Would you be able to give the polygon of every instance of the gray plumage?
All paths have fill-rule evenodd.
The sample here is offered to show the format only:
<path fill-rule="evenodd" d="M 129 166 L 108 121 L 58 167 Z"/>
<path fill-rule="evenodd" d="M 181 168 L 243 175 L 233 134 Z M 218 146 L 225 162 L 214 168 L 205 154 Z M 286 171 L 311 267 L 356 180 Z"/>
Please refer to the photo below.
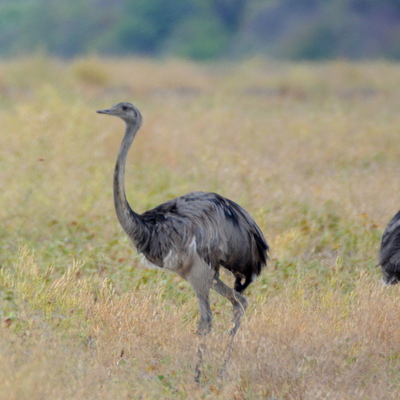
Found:
<path fill-rule="evenodd" d="M 167 202 L 141 215 L 141 229 L 133 230 L 127 232 L 132 239 L 139 252 L 143 254 L 150 262 L 162 268 L 168 267 L 168 260 L 174 256 L 178 256 L 175 262 L 179 263 L 182 255 L 195 250 L 200 257 L 217 273 L 221 265 L 236 275 L 235 290 L 242 292 L 251 282 L 254 277 L 259 275 L 266 262 L 266 244 L 261 232 L 248 213 L 235 203 L 215 193 L 194 192 Z"/>
<path fill-rule="evenodd" d="M 383 276 L 383 280 L 385 284 L 397 284 L 400 280 L 400 211 L 396 213 L 396 214 L 388 224 L 384 232 L 382 237 L 379 258 L 379 264 L 381 268 Z"/>
<path fill-rule="evenodd" d="M 139 252 L 152 264 L 175 272 L 190 283 L 199 301 L 200 317 L 198 333 L 204 335 L 211 330 L 212 315 L 209 300 L 209 290 L 212 288 L 232 302 L 234 315 L 234 326 L 231 332 L 232 338 L 239 327 L 241 318 L 247 306 L 247 300 L 241 293 L 261 272 L 267 263 L 269 247 L 260 229 L 248 213 L 236 203 L 215 193 L 194 192 L 169 201 L 141 214 L 134 212 L 127 202 L 124 184 L 125 167 L 127 155 L 132 142 L 142 123 L 142 118 L 138 109 L 130 103 L 119 103 L 110 109 L 97 111 L 98 113 L 117 116 L 124 120 L 126 129 L 119 151 L 114 174 L 114 202 L 119 222 Z M 229 287 L 219 279 L 219 270 L 221 266 L 232 272 L 235 277 L 234 290 Z M 199 363 L 196 369 L 196 381 L 200 376 L 202 350 L 199 349 Z"/>

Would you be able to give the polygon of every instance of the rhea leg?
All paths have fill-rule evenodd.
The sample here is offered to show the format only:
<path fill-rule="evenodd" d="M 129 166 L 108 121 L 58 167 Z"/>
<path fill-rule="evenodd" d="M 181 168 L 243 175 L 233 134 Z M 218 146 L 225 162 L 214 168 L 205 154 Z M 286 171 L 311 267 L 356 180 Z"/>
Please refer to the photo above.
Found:
<path fill-rule="evenodd" d="M 200 318 L 196 333 L 201 337 L 199 346 L 197 352 L 198 356 L 198 360 L 195 371 L 195 381 L 199 383 L 202 370 L 203 358 L 206 348 L 204 337 L 211 331 L 212 323 L 212 313 L 209 298 L 209 291 L 212 286 L 215 273 L 207 264 L 202 261 L 198 260 L 193 266 L 187 275 L 186 278 L 191 285 L 198 299 L 199 304 Z"/>
<path fill-rule="evenodd" d="M 233 327 L 230 332 L 230 338 L 229 342 L 225 351 L 223 364 L 221 368 L 219 375 L 221 379 L 225 373 L 226 367 L 232 353 L 234 336 L 239 328 L 242 318 L 247 308 L 248 303 L 246 298 L 228 286 L 217 277 L 215 277 L 212 288 L 224 297 L 228 299 L 232 303 L 234 316 L 233 321 Z"/>
<path fill-rule="evenodd" d="M 198 359 L 195 370 L 195 382 L 199 383 L 202 370 L 203 360 L 204 354 L 206 350 L 205 336 L 211 331 L 212 321 L 212 313 L 211 308 L 209 302 L 209 293 L 206 294 L 204 293 L 199 296 L 196 292 L 199 301 L 200 319 L 198 324 L 197 333 L 201 338 L 197 351 Z"/>
<path fill-rule="evenodd" d="M 234 317 L 233 321 L 234 325 L 230 332 L 232 338 L 236 333 L 239 327 L 241 322 L 241 318 L 242 318 L 247 308 L 248 303 L 246 298 L 228 286 L 217 277 L 215 277 L 212 288 L 224 297 L 228 299 L 232 304 Z"/>

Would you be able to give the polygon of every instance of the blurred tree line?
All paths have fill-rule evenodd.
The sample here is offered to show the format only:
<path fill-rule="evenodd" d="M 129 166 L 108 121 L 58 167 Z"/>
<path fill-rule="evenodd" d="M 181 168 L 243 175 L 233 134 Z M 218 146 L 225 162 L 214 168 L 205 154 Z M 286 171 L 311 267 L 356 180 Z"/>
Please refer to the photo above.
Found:
<path fill-rule="evenodd" d="M 44 50 L 57 56 L 66 57 L 89 53 L 119 55 L 138 54 L 154 56 L 170 55 L 198 59 L 209 59 L 219 57 L 241 57 L 256 54 L 262 54 L 273 57 L 293 59 L 348 58 L 358 59 L 382 57 L 400 59 L 400 0 L 69 0 L 0 0 L 0 55 L 7 56 Z"/>

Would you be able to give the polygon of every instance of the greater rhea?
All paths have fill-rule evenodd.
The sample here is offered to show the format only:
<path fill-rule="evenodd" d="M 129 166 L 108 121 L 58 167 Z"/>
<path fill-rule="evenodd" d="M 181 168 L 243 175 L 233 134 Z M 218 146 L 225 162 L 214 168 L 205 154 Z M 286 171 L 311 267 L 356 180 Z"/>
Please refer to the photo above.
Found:
<path fill-rule="evenodd" d="M 138 109 L 130 103 L 124 102 L 116 105 L 110 109 L 101 110 L 97 113 L 120 117 L 125 122 L 126 128 L 116 162 L 114 176 L 114 201 L 117 217 L 122 227 L 137 249 L 151 264 L 174 272 L 189 282 L 195 293 L 199 303 L 200 319 L 198 324 L 197 333 L 204 336 L 210 332 L 212 323 L 212 314 L 209 298 L 210 289 L 214 290 L 231 302 L 233 307 L 233 327 L 230 332 L 231 338 L 227 351 L 231 348 L 233 339 L 239 327 L 247 306 L 247 299 L 241 294 L 260 273 L 267 263 L 269 247 L 260 229 L 247 211 L 234 202 L 215 193 L 195 192 L 173 199 L 141 214 L 132 210 L 126 198 L 124 179 L 127 155 L 130 147 L 142 123 L 142 116 Z M 234 289 L 228 286 L 218 277 L 221 266 L 230 271 L 235 277 Z M 195 377 L 196 381 L 200 379 L 202 360 L 205 344 L 198 348 L 198 360 Z"/>
<path fill-rule="evenodd" d="M 398 211 L 394 217 L 390 221 L 384 231 L 381 242 L 378 267 L 380 264 L 383 277 L 383 283 L 392 285 L 397 284 L 400 280 L 400 211 Z"/>

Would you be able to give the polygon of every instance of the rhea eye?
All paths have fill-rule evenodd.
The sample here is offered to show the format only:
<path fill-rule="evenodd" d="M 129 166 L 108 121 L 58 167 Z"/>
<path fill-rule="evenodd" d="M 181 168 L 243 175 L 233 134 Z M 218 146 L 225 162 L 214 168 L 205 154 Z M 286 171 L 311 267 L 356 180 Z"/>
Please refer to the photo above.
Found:
<path fill-rule="evenodd" d="M 125 111 L 127 111 L 128 107 L 126 106 L 122 106 L 122 110 Z"/>

